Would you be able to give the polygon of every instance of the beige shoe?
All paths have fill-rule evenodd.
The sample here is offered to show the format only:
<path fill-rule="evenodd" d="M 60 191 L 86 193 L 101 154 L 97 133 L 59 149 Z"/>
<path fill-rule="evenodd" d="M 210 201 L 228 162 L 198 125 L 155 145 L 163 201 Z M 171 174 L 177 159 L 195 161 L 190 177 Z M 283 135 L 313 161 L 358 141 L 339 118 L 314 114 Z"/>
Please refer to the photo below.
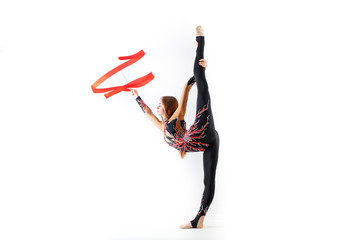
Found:
<path fill-rule="evenodd" d="M 205 216 L 201 216 L 199 219 L 199 220 L 196 227 L 198 229 L 202 229 L 204 225 L 204 220 Z M 192 225 L 191 222 L 186 223 L 188 224 L 184 224 L 179 227 L 182 229 L 190 229 L 194 227 Z"/>
<path fill-rule="evenodd" d="M 188 224 L 184 224 L 179 227 L 182 229 L 188 229 L 192 228 L 192 226 L 190 222 L 186 223 Z"/>

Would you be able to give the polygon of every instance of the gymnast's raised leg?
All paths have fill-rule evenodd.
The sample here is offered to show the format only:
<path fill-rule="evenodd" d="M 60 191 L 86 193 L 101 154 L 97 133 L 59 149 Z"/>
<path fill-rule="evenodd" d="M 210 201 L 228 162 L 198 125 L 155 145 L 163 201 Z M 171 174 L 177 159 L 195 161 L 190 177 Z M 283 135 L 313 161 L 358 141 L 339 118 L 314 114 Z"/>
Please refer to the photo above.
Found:
<path fill-rule="evenodd" d="M 204 184 L 204 190 L 201 201 L 200 208 L 195 218 L 190 222 L 179 227 L 182 228 L 203 228 L 203 222 L 209 207 L 214 197 L 215 189 L 215 178 L 218 159 L 219 147 L 219 137 L 215 127 L 211 107 L 210 94 L 209 96 L 208 85 L 205 76 L 205 68 L 199 65 L 199 61 L 204 58 L 204 47 L 205 41 L 202 28 L 200 26 L 196 28 L 196 39 L 197 43 L 196 56 L 194 66 L 194 75 L 198 91 L 197 104 L 197 115 L 195 122 L 201 126 L 206 126 L 204 137 L 202 141 L 208 143 L 208 148 L 204 151 L 203 156 Z"/>

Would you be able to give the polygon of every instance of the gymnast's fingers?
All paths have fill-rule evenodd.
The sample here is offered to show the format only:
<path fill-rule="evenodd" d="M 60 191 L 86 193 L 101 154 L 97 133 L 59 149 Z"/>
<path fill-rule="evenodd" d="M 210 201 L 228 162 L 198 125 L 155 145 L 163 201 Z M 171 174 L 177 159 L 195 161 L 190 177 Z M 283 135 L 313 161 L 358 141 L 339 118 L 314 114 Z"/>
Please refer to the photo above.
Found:
<path fill-rule="evenodd" d="M 204 59 L 200 59 L 199 62 L 200 65 L 205 68 L 207 67 L 207 61 Z"/>
<path fill-rule="evenodd" d="M 131 93 L 133 97 L 137 97 L 138 95 L 137 91 L 135 89 L 131 89 Z"/>

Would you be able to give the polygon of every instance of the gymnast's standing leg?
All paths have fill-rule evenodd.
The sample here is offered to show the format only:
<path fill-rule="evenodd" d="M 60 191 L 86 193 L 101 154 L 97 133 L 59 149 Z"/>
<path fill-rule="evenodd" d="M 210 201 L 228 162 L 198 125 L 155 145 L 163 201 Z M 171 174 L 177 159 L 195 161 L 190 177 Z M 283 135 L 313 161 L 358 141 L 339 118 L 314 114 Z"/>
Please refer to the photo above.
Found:
<path fill-rule="evenodd" d="M 198 91 L 197 102 L 197 116 L 195 122 L 200 126 L 206 126 L 204 136 L 201 141 L 208 144 L 208 148 L 203 153 L 204 188 L 201 201 L 200 208 L 194 219 L 188 223 L 180 226 L 182 228 L 203 228 L 203 222 L 214 196 L 215 190 L 215 178 L 218 159 L 219 147 L 219 136 L 215 128 L 211 107 L 210 94 L 209 95 L 208 84 L 205 75 L 205 68 L 199 64 L 199 61 L 204 58 L 204 46 L 205 42 L 203 29 L 200 26 L 196 28 L 196 39 L 197 43 L 196 56 L 194 66 L 194 76 Z"/>

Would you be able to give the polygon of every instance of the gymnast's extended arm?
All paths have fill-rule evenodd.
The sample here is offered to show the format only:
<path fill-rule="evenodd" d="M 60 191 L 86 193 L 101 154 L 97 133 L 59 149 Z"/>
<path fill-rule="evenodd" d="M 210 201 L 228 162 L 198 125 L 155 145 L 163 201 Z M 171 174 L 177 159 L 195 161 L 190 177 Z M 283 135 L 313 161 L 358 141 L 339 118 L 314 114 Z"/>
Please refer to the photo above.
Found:
<path fill-rule="evenodd" d="M 195 78 L 193 76 L 185 85 L 183 89 L 178 107 L 171 118 L 174 119 L 174 118 L 178 118 L 178 120 L 183 120 L 186 112 L 188 98 L 191 88 L 195 82 Z"/>
<path fill-rule="evenodd" d="M 153 113 L 152 111 L 145 103 L 141 98 L 136 90 L 133 89 L 131 92 L 134 97 L 136 97 L 136 101 L 139 105 L 142 110 L 151 122 L 155 123 L 154 124 L 159 130 L 164 131 L 165 126 L 163 122 L 158 119 Z"/>
<path fill-rule="evenodd" d="M 185 85 L 182 92 L 179 105 L 177 109 L 171 118 L 172 119 L 178 118 L 178 120 L 183 120 L 186 112 L 188 96 L 191 89 L 195 82 L 195 76 L 191 77 Z M 198 64 L 205 68 L 207 68 L 207 60 L 203 59 L 200 59 Z"/>

